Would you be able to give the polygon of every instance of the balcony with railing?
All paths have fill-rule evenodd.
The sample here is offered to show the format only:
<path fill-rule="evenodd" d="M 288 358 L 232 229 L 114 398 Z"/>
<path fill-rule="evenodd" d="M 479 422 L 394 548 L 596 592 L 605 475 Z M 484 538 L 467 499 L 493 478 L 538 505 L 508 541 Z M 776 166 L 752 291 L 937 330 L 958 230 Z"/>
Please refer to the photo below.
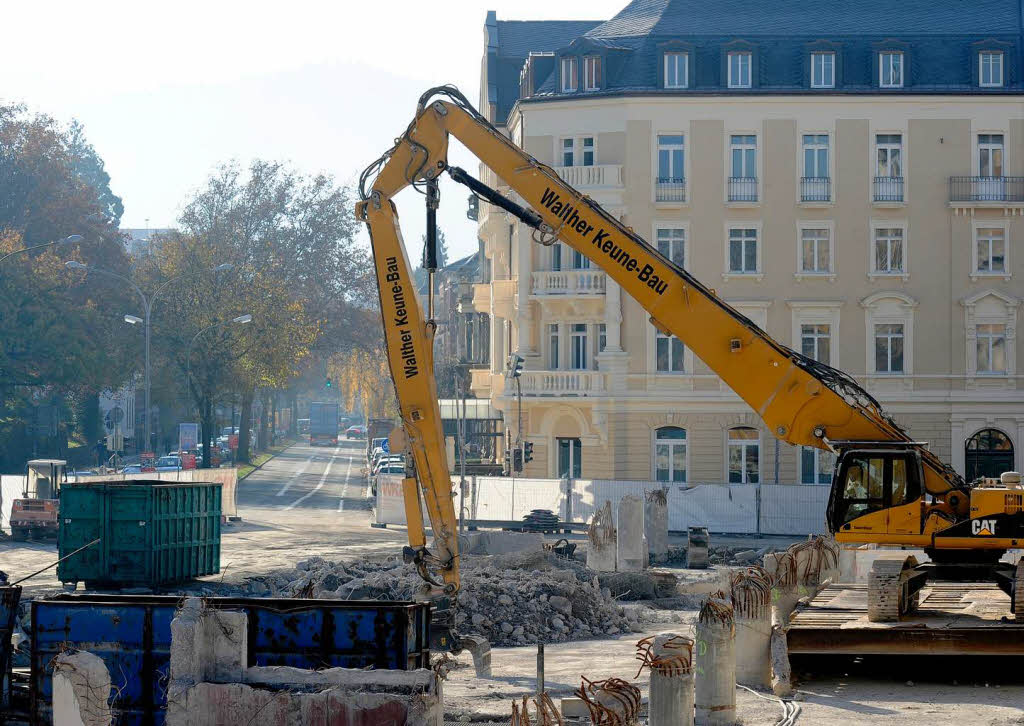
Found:
<path fill-rule="evenodd" d="M 801 202 L 831 202 L 831 179 L 828 177 L 801 177 Z"/>
<path fill-rule="evenodd" d="M 730 177 L 728 180 L 728 202 L 758 202 L 758 181 L 756 177 Z"/>
<path fill-rule="evenodd" d="M 678 177 L 659 177 L 656 179 L 655 198 L 656 202 L 669 202 L 682 203 L 686 201 L 686 183 L 684 178 Z"/>
<path fill-rule="evenodd" d="M 1010 203 L 1017 205 L 1024 203 L 1024 177 L 955 176 L 950 178 L 950 202 L 957 203 L 971 203 L 983 206 L 987 204 L 999 205 Z"/>
<path fill-rule="evenodd" d="M 548 370 L 544 371 L 524 371 L 521 376 L 520 384 L 523 395 L 540 396 L 586 396 L 601 395 L 605 394 L 604 374 L 597 371 L 577 370 Z"/>
<path fill-rule="evenodd" d="M 887 203 L 902 203 L 904 200 L 904 177 L 900 176 L 882 176 L 878 177 L 874 177 L 873 186 L 873 200 L 876 202 Z"/>
<path fill-rule="evenodd" d="M 601 187 L 614 188 L 623 186 L 621 165 L 594 165 L 590 166 L 559 166 L 554 168 L 561 179 L 574 188 L 597 188 Z"/>
<path fill-rule="evenodd" d="M 532 273 L 533 284 L 532 291 L 533 295 L 604 295 L 606 287 L 606 275 L 603 271 L 590 269 L 579 269 L 575 270 L 547 271 L 536 271 Z"/>

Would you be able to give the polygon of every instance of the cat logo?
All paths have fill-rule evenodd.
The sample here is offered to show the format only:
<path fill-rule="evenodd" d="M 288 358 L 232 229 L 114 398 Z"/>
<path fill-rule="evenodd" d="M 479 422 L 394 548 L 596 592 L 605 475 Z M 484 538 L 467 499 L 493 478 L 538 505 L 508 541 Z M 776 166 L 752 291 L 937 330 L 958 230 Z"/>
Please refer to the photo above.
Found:
<path fill-rule="evenodd" d="M 980 519 L 972 521 L 972 534 L 978 536 L 993 536 L 995 532 L 995 519 Z"/>

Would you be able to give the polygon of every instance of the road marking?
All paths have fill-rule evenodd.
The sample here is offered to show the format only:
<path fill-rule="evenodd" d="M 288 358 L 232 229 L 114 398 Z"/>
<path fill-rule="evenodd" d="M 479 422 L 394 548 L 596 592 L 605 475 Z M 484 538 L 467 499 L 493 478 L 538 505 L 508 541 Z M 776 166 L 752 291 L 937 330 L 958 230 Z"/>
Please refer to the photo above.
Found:
<path fill-rule="evenodd" d="M 279 497 L 284 495 L 290 488 L 295 481 L 304 474 L 310 464 L 313 460 L 313 456 L 305 461 L 305 462 L 297 473 L 293 475 L 275 495 Z"/>
<path fill-rule="evenodd" d="M 351 472 L 353 457 L 348 457 L 348 464 L 345 475 L 340 499 L 338 509 L 339 512 L 344 510 L 344 502 L 347 495 L 349 479 Z"/>
<path fill-rule="evenodd" d="M 283 509 L 286 511 L 294 508 L 310 497 L 322 488 L 334 462 L 337 458 L 340 447 L 336 447 L 333 454 L 328 462 L 324 472 L 315 488 L 301 497 L 297 500 Z"/>

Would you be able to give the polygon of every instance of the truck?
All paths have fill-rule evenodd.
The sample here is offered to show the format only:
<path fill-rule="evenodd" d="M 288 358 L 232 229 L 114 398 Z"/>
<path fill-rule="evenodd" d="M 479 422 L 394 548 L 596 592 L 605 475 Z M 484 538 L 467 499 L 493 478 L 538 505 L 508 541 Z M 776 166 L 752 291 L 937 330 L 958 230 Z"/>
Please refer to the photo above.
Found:
<path fill-rule="evenodd" d="M 339 424 L 339 404 L 329 402 L 311 402 L 310 407 L 310 420 L 309 436 L 310 446 L 325 445 L 337 446 L 338 442 Z"/>
<path fill-rule="evenodd" d="M 393 420 L 389 418 L 372 418 L 368 420 L 366 437 L 367 445 L 366 453 L 368 462 L 370 461 L 375 447 L 380 446 L 382 441 L 386 440 L 390 433 L 395 428 L 395 424 Z"/>
<path fill-rule="evenodd" d="M 58 521 L 59 495 L 61 487 L 67 480 L 67 461 L 52 459 L 40 459 L 27 462 L 23 489 L 21 498 L 13 500 L 10 521 L 12 537 L 15 541 L 22 541 L 35 537 L 56 537 L 58 533 Z"/>

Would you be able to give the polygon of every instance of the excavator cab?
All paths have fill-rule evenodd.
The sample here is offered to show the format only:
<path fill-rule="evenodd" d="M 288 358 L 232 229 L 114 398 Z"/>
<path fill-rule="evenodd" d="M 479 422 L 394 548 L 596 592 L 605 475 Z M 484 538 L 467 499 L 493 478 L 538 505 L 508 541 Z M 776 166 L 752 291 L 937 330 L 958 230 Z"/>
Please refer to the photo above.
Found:
<path fill-rule="evenodd" d="M 919 452 L 902 446 L 881 447 L 875 448 L 857 448 L 841 449 L 835 468 L 827 513 L 828 528 L 842 542 L 844 534 L 857 534 L 863 542 L 863 535 L 908 534 L 920 534 L 923 506 L 923 468 Z"/>

